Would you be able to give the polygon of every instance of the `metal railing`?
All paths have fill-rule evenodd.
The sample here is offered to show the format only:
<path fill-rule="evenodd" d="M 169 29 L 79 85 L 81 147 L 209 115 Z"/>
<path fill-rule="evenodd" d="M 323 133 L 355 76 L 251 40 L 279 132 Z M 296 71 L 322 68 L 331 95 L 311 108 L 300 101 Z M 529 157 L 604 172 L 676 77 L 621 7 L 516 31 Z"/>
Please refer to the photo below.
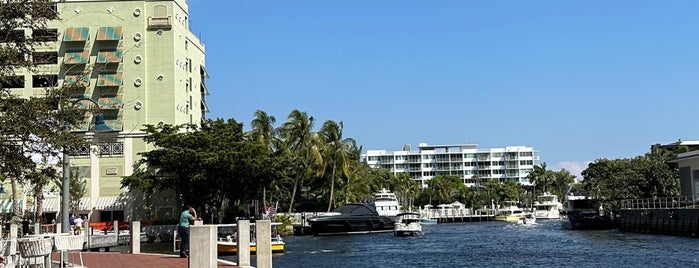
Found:
<path fill-rule="evenodd" d="M 680 197 L 660 197 L 656 198 L 634 199 L 630 199 L 622 200 L 620 207 L 622 209 L 666 209 L 689 208 L 693 208 L 698 206 L 699 202 L 695 201 L 691 196 L 682 196 Z"/>

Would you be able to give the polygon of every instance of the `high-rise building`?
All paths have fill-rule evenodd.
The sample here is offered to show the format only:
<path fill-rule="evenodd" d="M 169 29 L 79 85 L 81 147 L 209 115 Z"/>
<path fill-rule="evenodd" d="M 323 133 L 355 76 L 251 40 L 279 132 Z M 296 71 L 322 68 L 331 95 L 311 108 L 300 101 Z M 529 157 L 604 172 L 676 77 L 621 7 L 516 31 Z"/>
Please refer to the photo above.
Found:
<path fill-rule="evenodd" d="M 33 32 L 26 30 L 16 30 L 20 34 L 44 41 L 32 56 L 35 63 L 40 64 L 35 71 L 22 71 L 2 87 L 9 88 L 15 94 L 27 97 L 39 95 L 44 88 L 72 85 L 71 96 L 77 98 L 88 98 L 98 104 L 108 126 L 118 131 L 118 135 L 104 139 L 99 139 L 89 148 L 84 148 L 70 157 L 71 167 L 79 169 L 77 176 L 86 180 L 86 190 L 76 213 L 89 214 L 92 221 L 130 220 L 130 203 L 121 201 L 121 177 L 132 174 L 134 165 L 139 159 L 138 153 L 149 150 L 149 146 L 142 140 L 145 133 L 141 130 L 145 124 L 165 123 L 169 124 L 200 123 L 208 111 L 205 98 L 209 94 L 204 82 L 208 75 L 205 66 L 205 46 L 189 29 L 190 16 L 186 0 L 93 0 L 62 0 L 55 2 L 53 7 L 61 20 L 49 21 L 47 31 Z M 49 220 L 61 209 L 58 191 L 47 191 L 44 201 L 44 213 Z M 82 133 L 89 129 L 86 125 Z"/>
<path fill-rule="evenodd" d="M 372 168 L 388 170 L 393 174 L 407 173 L 424 188 L 432 177 L 443 175 L 460 177 L 466 186 L 475 186 L 491 179 L 497 179 L 501 182 L 510 181 L 526 185 L 531 184 L 526 177 L 532 170 L 538 160 L 533 147 L 521 146 L 507 146 L 503 148 L 494 148 L 479 150 L 476 144 L 432 145 L 421 143 L 416 151 L 411 149 L 409 145 L 404 146 L 403 150 L 391 152 L 384 150 L 368 150 L 361 158 Z"/>

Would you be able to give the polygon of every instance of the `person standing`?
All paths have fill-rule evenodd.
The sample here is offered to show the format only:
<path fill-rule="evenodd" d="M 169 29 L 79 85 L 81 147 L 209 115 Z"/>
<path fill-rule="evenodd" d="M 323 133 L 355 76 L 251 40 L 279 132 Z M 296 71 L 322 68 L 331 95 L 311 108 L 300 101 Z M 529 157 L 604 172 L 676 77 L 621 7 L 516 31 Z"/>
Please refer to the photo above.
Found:
<path fill-rule="evenodd" d="M 181 213 L 179 222 L 178 227 L 178 233 L 181 238 L 180 253 L 180 257 L 184 258 L 189 257 L 189 227 L 194 221 L 198 219 L 196 212 L 193 207 L 188 205 L 185 210 Z"/>
<path fill-rule="evenodd" d="M 82 217 L 83 216 L 79 216 L 74 219 L 75 227 L 74 235 L 80 235 L 81 233 L 82 228 L 83 230 L 83 225 L 84 221 Z"/>

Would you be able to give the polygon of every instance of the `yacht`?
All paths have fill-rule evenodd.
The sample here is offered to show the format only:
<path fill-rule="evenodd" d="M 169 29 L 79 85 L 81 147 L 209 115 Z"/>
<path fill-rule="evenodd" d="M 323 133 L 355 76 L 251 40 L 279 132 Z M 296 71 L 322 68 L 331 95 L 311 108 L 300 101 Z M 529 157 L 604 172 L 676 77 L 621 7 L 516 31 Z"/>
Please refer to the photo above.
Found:
<path fill-rule="evenodd" d="M 413 212 L 407 212 L 403 213 L 399 213 L 397 216 L 397 221 L 394 226 L 394 235 L 399 237 L 404 236 L 415 236 L 422 235 L 422 231 L 421 218 L 419 213 Z"/>
<path fill-rule="evenodd" d="M 571 230 L 586 229 L 611 229 L 614 227 L 610 216 L 605 214 L 601 204 L 600 200 L 589 197 L 586 191 L 577 189 L 571 187 L 566 194 L 559 216 L 562 228 Z"/>
<path fill-rule="evenodd" d="M 393 231 L 395 222 L 391 217 L 379 215 L 376 210 L 373 203 L 352 203 L 340 207 L 334 210 L 335 213 L 328 215 L 311 218 L 308 221 L 311 227 L 311 232 L 315 235 L 359 234 L 383 232 L 389 232 Z"/>
<path fill-rule="evenodd" d="M 374 204 L 377 212 L 380 216 L 395 217 L 401 212 L 401 208 L 398 202 L 398 200 L 395 194 L 384 188 L 382 188 L 379 192 L 374 194 Z"/>
<path fill-rule="evenodd" d="M 545 194 L 539 195 L 533 205 L 533 209 L 534 217 L 538 219 L 559 219 L 559 210 L 562 209 L 562 203 L 558 199 L 556 195 L 546 192 Z"/>
<path fill-rule="evenodd" d="M 514 201 L 504 201 L 503 204 L 496 214 L 495 219 L 496 221 L 517 222 L 528 214 L 518 207 Z"/>

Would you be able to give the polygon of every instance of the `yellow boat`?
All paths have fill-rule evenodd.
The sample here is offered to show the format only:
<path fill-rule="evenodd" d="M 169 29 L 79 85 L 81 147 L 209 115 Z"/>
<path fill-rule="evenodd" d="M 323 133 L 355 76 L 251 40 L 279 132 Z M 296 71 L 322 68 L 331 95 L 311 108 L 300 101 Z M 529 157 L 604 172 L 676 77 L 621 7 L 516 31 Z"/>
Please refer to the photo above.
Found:
<path fill-rule="evenodd" d="M 512 201 L 504 201 L 502 207 L 498 211 L 495 217 L 495 221 L 517 222 L 523 217 L 527 214 Z"/>
<path fill-rule="evenodd" d="M 219 254 L 222 255 L 233 254 L 237 254 L 238 249 L 237 242 L 225 240 L 221 240 L 217 242 L 217 249 Z M 284 241 L 279 238 L 274 238 L 271 242 L 272 253 L 284 253 L 285 249 L 285 245 Z M 257 250 L 256 242 L 250 242 L 250 253 L 255 254 Z M 179 251 L 181 240 L 177 240 L 176 243 L 175 251 Z"/>

